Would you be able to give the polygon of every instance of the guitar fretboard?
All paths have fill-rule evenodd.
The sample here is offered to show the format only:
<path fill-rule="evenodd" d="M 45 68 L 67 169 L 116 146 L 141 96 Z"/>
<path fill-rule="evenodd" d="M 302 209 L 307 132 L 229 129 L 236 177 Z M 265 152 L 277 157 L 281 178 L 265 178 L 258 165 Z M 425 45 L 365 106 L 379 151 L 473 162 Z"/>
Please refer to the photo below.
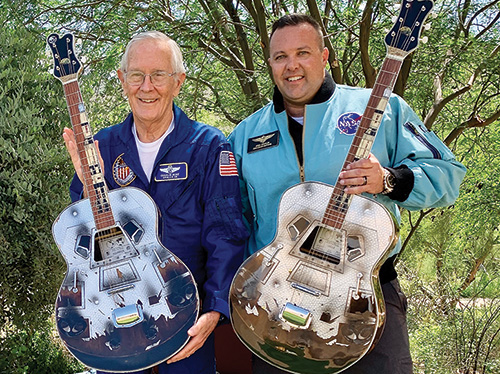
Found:
<path fill-rule="evenodd" d="M 370 152 L 389 99 L 396 82 L 403 60 L 401 57 L 388 55 L 385 59 L 378 75 L 366 108 L 364 112 L 348 153 L 342 169 L 343 171 L 351 163 L 361 159 L 368 158 Z M 338 229 L 342 228 L 348 209 L 353 196 L 344 192 L 345 187 L 337 181 L 323 218 L 322 223 L 331 227 Z"/>
<path fill-rule="evenodd" d="M 83 177 L 85 190 L 89 198 L 97 230 L 105 229 L 115 225 L 114 219 L 109 201 L 108 191 L 100 164 L 96 147 L 94 143 L 93 135 L 88 121 L 79 86 L 78 81 L 74 80 L 63 84 L 65 96 L 69 111 L 76 142 L 77 150 L 82 166 Z"/>

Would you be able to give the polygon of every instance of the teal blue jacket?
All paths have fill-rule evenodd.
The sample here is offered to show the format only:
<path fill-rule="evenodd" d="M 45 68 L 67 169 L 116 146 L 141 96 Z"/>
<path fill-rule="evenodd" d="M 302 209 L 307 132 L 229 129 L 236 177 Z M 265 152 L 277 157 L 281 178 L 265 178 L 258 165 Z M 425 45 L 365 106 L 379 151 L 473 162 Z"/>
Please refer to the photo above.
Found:
<path fill-rule="evenodd" d="M 234 152 L 239 174 L 244 213 L 251 231 L 246 254 L 250 255 L 271 242 L 276 234 L 278 208 L 281 195 L 288 188 L 303 181 L 316 181 L 335 185 L 356 130 L 372 90 L 336 85 L 330 98 L 321 103 L 306 105 L 302 137 L 303 165 L 300 164 L 288 124 L 289 118 L 284 110 L 272 102 L 248 117 L 237 126 L 228 138 Z M 395 168 L 405 164 L 414 175 L 413 186 L 404 201 L 395 201 L 384 195 L 377 195 L 377 201 L 383 203 L 399 222 L 400 215 L 397 205 L 409 210 L 446 206 L 452 204 L 458 196 L 459 186 L 465 174 L 465 167 L 457 161 L 452 153 L 433 132 L 427 130 L 413 110 L 398 96 L 392 94 L 371 151 L 383 166 Z M 400 252 L 399 243 L 390 255 Z"/>

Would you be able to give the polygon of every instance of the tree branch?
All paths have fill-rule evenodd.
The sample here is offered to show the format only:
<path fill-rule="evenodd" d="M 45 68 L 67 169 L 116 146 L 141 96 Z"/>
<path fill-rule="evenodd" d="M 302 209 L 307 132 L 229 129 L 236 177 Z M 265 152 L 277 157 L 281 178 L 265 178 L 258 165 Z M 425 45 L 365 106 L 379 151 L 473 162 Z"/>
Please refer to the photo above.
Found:
<path fill-rule="evenodd" d="M 459 97 L 471 89 L 476 80 L 476 79 L 485 68 L 486 63 L 482 62 L 477 67 L 470 77 L 466 85 L 456 90 L 445 98 L 441 98 L 441 87 L 443 78 L 444 70 L 434 78 L 435 94 L 435 100 L 431 109 L 424 120 L 425 127 L 430 130 L 439 114 L 446 104 Z M 488 61 L 494 58 L 500 53 L 500 45 L 497 45 L 493 51 L 489 54 Z"/>
<path fill-rule="evenodd" d="M 308 7 L 311 15 L 321 26 L 323 32 L 325 45 L 329 51 L 329 56 L 330 72 L 335 82 L 340 83 L 342 82 L 342 77 L 340 67 L 337 56 L 330 39 L 327 30 L 320 13 L 317 2 L 314 0 L 307 0 Z"/>
<path fill-rule="evenodd" d="M 444 141 L 445 144 L 449 146 L 452 142 L 460 136 L 466 129 L 473 128 L 479 128 L 486 127 L 490 125 L 494 122 L 500 119 L 500 109 L 499 109 L 486 119 L 482 119 L 476 115 L 471 116 L 468 120 L 458 126 L 448 135 Z"/>
<path fill-rule="evenodd" d="M 374 86 L 376 79 L 377 73 L 375 69 L 370 62 L 369 49 L 369 40 L 371 29 L 373 9 L 374 0 L 368 0 L 363 11 L 362 18 L 360 25 L 360 30 L 359 43 L 361 55 L 361 61 L 366 82 L 366 87 L 370 88 Z"/>

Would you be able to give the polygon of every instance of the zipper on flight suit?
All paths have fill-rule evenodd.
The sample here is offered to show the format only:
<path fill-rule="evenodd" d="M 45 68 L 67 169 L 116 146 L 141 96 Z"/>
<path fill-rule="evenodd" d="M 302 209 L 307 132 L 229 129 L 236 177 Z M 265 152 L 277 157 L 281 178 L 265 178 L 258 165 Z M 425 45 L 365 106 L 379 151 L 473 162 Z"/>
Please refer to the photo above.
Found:
<path fill-rule="evenodd" d="M 302 145 L 301 143 L 302 151 L 302 164 L 298 166 L 300 166 L 300 178 L 301 182 L 305 182 L 305 172 L 304 168 L 305 158 L 305 144 L 304 140 L 305 136 L 306 114 L 306 106 L 304 106 L 304 114 L 302 128 Z"/>
<path fill-rule="evenodd" d="M 302 127 L 302 140 L 301 144 L 302 150 L 302 162 L 301 164 L 298 156 L 297 149 L 295 149 L 295 152 L 297 163 L 299 167 L 299 171 L 300 183 L 305 182 L 304 157 L 305 159 L 304 149 L 305 119 L 305 112 L 304 110 L 304 115 Z M 291 138 L 295 148 L 295 143 L 293 140 L 293 138 L 290 133 L 290 130 L 288 130 L 290 137 Z M 287 117 L 287 122 L 289 122 L 288 115 Z M 288 127 L 290 126 L 288 123 Z"/>

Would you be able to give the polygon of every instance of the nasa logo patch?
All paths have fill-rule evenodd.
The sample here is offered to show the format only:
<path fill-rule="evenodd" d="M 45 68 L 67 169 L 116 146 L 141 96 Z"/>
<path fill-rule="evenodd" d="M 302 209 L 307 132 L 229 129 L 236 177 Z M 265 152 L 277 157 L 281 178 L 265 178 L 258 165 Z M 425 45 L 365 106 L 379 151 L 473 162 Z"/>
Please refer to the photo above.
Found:
<path fill-rule="evenodd" d="M 116 183 L 122 187 L 129 185 L 136 177 L 135 173 L 128 167 L 122 157 L 124 154 L 119 155 L 113 164 L 113 177 Z"/>
<path fill-rule="evenodd" d="M 361 120 L 362 116 L 358 113 L 350 112 L 351 113 L 346 113 L 340 116 L 337 123 L 337 126 L 341 133 L 348 135 L 354 135 L 356 132 Z"/>

